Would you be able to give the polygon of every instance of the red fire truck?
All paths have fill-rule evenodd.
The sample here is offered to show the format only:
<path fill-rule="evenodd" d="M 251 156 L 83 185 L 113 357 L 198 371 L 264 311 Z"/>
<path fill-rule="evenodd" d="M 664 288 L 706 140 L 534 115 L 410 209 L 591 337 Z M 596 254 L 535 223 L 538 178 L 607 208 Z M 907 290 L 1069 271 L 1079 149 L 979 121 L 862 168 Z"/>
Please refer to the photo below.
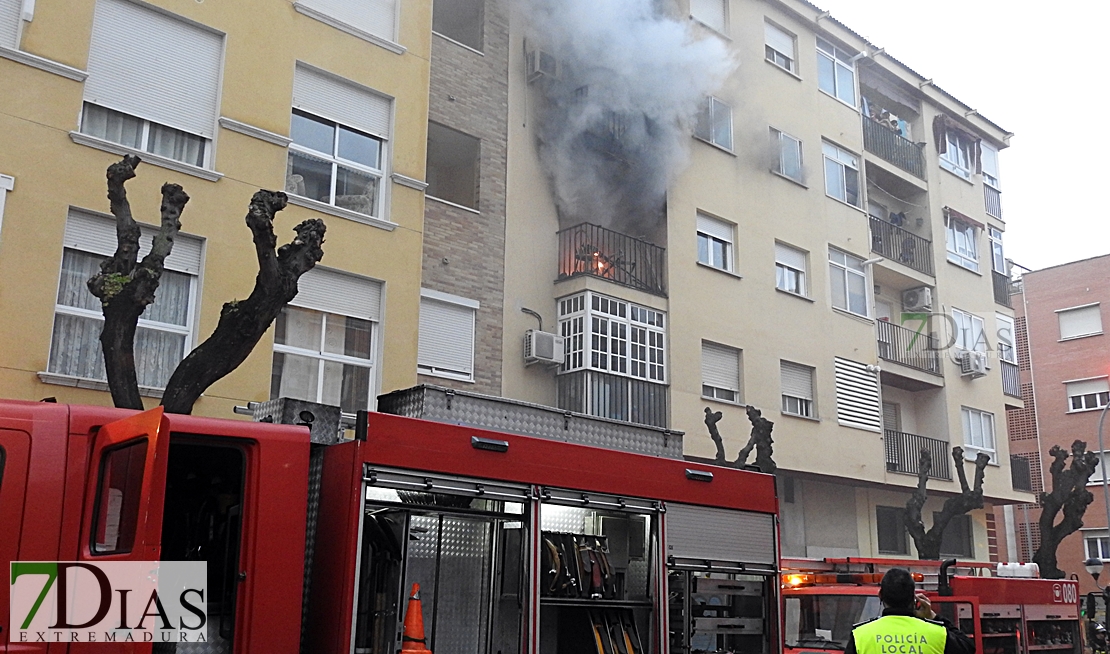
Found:
<path fill-rule="evenodd" d="M 206 560 L 208 569 L 208 644 L 177 645 L 176 652 L 286 652 L 394 654 L 399 648 L 408 588 L 420 584 L 428 649 L 439 654 L 655 654 L 704 651 L 779 652 L 781 644 L 775 481 L 768 475 L 537 437 L 378 413 L 361 414 L 354 439 L 319 446 L 310 427 L 45 403 L 0 401 L 0 561 Z M 8 593 L 0 599 L 1 652 L 151 651 L 150 645 L 10 643 Z M 554 418 L 572 434 L 578 417 L 559 410 Z"/>
<path fill-rule="evenodd" d="M 846 559 L 815 560 L 795 559 L 783 560 L 784 633 L 785 652 L 842 651 L 846 645 L 853 625 L 879 616 L 878 584 L 884 571 L 895 566 L 908 568 L 931 600 L 935 611 L 949 620 L 975 641 L 977 652 L 984 654 L 1082 654 L 1079 614 L 1078 582 L 1071 580 L 1053 580 L 999 576 L 991 571 L 1008 574 L 1008 567 L 980 563 L 960 564 L 956 571 L 968 573 L 949 576 L 949 570 L 939 562 L 889 559 Z"/>

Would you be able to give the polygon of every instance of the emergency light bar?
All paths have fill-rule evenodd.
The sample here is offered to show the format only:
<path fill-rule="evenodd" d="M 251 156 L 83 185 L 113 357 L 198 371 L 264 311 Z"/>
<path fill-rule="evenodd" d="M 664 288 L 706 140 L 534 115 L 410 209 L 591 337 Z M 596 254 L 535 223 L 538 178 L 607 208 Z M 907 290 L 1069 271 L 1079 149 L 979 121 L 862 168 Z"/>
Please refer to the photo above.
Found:
<path fill-rule="evenodd" d="M 836 584 L 854 584 L 858 585 L 869 584 L 877 584 L 882 581 L 883 573 L 785 573 L 783 577 L 783 586 L 789 588 Z M 921 582 L 925 580 L 922 573 L 911 573 L 914 582 Z"/>

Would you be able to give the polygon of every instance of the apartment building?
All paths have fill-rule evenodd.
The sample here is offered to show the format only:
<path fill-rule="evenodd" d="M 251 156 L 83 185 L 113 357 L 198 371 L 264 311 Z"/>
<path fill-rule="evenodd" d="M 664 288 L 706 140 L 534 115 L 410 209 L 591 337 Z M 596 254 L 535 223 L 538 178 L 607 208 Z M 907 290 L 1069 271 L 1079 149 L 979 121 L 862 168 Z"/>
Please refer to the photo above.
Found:
<path fill-rule="evenodd" d="M 1052 488 L 1048 470 L 1053 460 L 1049 453 L 1055 445 L 1069 451 L 1074 440 L 1085 441 L 1088 451 L 1099 452 L 1099 423 L 1104 409 L 1110 401 L 1110 367 L 1103 332 L 1102 304 L 1110 304 L 1110 254 L 1024 273 L 1014 298 L 1017 351 L 1024 408 L 1007 412 L 1008 434 L 1014 463 L 1014 485 L 1039 493 Z M 1110 539 L 1107 534 L 1107 516 L 1102 489 L 1102 468 L 1097 467 L 1087 486 L 1095 498 L 1083 517 L 1084 528 L 1065 539 L 1057 549 L 1058 565 L 1065 573 L 1078 575 L 1083 592 L 1098 590 L 1082 564 L 1086 558 L 1110 559 Z M 1041 541 L 1038 524 L 1042 509 L 1034 503 L 995 508 L 1000 528 L 1000 545 L 1007 561 L 1030 561 Z"/>
<path fill-rule="evenodd" d="M 161 183 L 182 184 L 191 198 L 156 301 L 140 320 L 136 347 L 139 383 L 153 404 L 179 359 L 213 330 L 224 302 L 247 296 L 258 272 L 250 233 L 243 221 L 251 195 L 259 188 L 287 190 L 290 202 L 274 225 L 280 244 L 293 239 L 292 227 L 307 218 L 322 218 L 327 226 L 324 261 L 300 280 L 300 294 L 241 367 L 209 389 L 196 406 L 197 413 L 228 417 L 234 405 L 283 395 L 341 405 L 347 411 L 371 407 L 379 392 L 413 385 L 416 381 L 431 41 L 431 3 L 377 0 L 360 9 L 353 2 L 254 0 L 239 2 L 95 0 L 3 0 L 0 9 L 0 177 L 0 276 L 0 388 L 6 397 L 100 404 L 109 403 L 99 345 L 100 309 L 83 283 L 115 246 L 114 230 L 105 198 L 105 169 L 127 152 L 144 159 L 127 191 L 137 220 L 157 225 Z"/>

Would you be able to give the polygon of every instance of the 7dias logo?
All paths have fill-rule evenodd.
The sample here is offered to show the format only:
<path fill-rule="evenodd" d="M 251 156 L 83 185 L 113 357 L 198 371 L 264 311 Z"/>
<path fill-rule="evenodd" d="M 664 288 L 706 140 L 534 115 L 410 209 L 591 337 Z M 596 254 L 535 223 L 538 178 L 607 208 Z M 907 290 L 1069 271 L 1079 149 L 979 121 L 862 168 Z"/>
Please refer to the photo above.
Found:
<path fill-rule="evenodd" d="M 10 643 L 69 642 L 207 642 L 207 562 L 141 561 L 112 561 L 108 562 L 12 562 L 10 568 Z"/>

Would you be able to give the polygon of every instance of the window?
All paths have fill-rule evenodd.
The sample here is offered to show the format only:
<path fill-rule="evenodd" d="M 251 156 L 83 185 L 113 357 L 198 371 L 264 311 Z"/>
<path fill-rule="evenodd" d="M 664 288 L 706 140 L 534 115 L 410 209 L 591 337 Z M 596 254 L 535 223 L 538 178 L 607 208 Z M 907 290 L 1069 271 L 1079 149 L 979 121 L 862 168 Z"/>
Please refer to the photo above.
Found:
<path fill-rule="evenodd" d="M 481 52 L 483 44 L 482 35 L 484 0 L 442 0 L 433 3 L 433 31 L 438 34 Z"/>
<path fill-rule="evenodd" d="M 1015 326 L 1014 319 L 1003 314 L 996 314 L 997 337 L 998 343 L 998 355 L 1000 360 L 1015 364 L 1017 364 L 1017 355 L 1015 345 Z"/>
<path fill-rule="evenodd" d="M 941 167 L 965 179 L 970 179 L 975 160 L 976 142 L 966 134 L 954 129 L 947 129 L 945 133 L 945 148 L 940 154 L 939 160 Z"/>
<path fill-rule="evenodd" d="M 720 33 L 725 34 L 727 30 L 728 18 L 728 0 L 691 0 L 691 16 L 708 27 Z"/>
<path fill-rule="evenodd" d="M 976 227 L 946 212 L 946 244 L 948 261 L 973 271 L 979 271 Z"/>
<path fill-rule="evenodd" d="M 222 35 L 127 0 L 98 0 L 95 7 L 84 94 L 80 133 L 191 166 L 208 167 L 211 161 L 211 144 L 218 114 L 219 87 L 224 40 Z"/>
<path fill-rule="evenodd" d="M 961 414 L 964 438 L 964 447 L 970 459 L 980 452 L 988 454 L 992 462 L 996 462 L 996 454 L 994 428 L 994 414 L 966 407 L 961 407 Z"/>
<path fill-rule="evenodd" d="M 567 372 L 579 369 L 589 369 L 614 373 L 661 383 L 666 381 L 664 359 L 665 314 L 656 310 L 594 293 L 588 293 L 560 300 L 560 330 L 565 339 L 566 357 L 561 371 Z"/>
<path fill-rule="evenodd" d="M 2 230 L 5 204 L 7 193 L 13 190 L 15 181 L 13 177 L 4 174 L 0 174 L 0 235 L 2 235 Z"/>
<path fill-rule="evenodd" d="M 1088 558 L 1097 558 L 1105 561 L 1110 559 L 1110 537 L 1103 535 L 1096 535 L 1084 534 L 1085 549 Z"/>
<path fill-rule="evenodd" d="M 134 545 L 142 500 L 142 485 L 149 440 L 142 438 L 104 452 L 100 465 L 96 503 L 93 520 L 94 530 L 91 546 L 93 553 L 101 555 L 131 552 Z"/>
<path fill-rule="evenodd" d="M 830 280 L 832 293 L 832 303 L 834 307 L 863 317 L 868 317 L 867 286 L 867 275 L 863 263 L 863 259 L 830 247 L 829 252 Z"/>
<path fill-rule="evenodd" d="M 1084 411 L 1104 408 L 1110 401 L 1110 386 L 1106 377 L 1079 381 L 1066 382 L 1066 388 L 1069 406 L 1068 412 Z"/>
<path fill-rule="evenodd" d="M 984 320 L 978 316 L 958 309 L 952 308 L 953 323 L 956 330 L 954 347 L 962 351 L 969 351 L 986 352 L 989 348 L 989 342 L 985 331 Z"/>
<path fill-rule="evenodd" d="M 822 146 L 825 165 L 825 183 L 827 195 L 857 207 L 861 207 L 859 162 L 856 156 L 832 144 L 825 142 Z"/>
<path fill-rule="evenodd" d="M 1057 310 L 1061 340 L 1101 334 L 1102 330 L 1102 323 L 1099 303 L 1080 307 Z"/>
<path fill-rule="evenodd" d="M 796 73 L 795 59 L 796 45 L 796 37 L 782 29 L 768 22 L 765 22 L 765 56 L 767 60 L 792 73 Z"/>
<path fill-rule="evenodd" d="M 99 338 L 103 323 L 103 313 L 100 301 L 87 290 L 86 282 L 99 271 L 99 264 L 115 252 L 116 240 L 114 220 L 72 209 L 66 222 L 62 263 L 47 374 L 69 378 L 94 382 L 89 387 L 106 389 L 106 375 Z M 178 233 L 171 255 L 165 261 L 165 267 L 154 301 L 139 317 L 134 345 L 138 385 L 145 388 L 163 388 L 175 368 L 191 347 L 197 276 L 200 268 L 202 247 L 200 240 Z M 141 224 L 140 259 L 148 252 L 156 228 Z"/>
<path fill-rule="evenodd" d="M 803 175 L 801 141 L 798 139 L 778 130 L 770 128 L 772 144 L 778 154 L 777 166 L 773 171 L 800 183 L 803 183 Z"/>
<path fill-rule="evenodd" d="M 806 252 L 781 243 L 775 243 L 776 276 L 776 288 L 803 297 L 808 297 L 806 282 L 807 258 Z"/>
<path fill-rule="evenodd" d="M 734 403 L 741 403 L 741 350 L 709 342 L 702 341 L 702 397 Z"/>
<path fill-rule="evenodd" d="M 396 41 L 397 0 L 295 0 L 294 8 L 300 12 L 328 23 L 349 33 L 374 41 L 375 37 L 391 42 Z M 458 0 L 451 0 L 452 5 Z"/>
<path fill-rule="evenodd" d="M 1006 264 L 1004 254 L 1001 230 L 994 227 L 988 227 L 988 236 L 990 244 L 992 260 L 992 271 L 1009 276 Z"/>
<path fill-rule="evenodd" d="M 9 48 L 18 49 L 21 15 L 23 3 L 18 0 L 0 0 L 0 46 Z"/>
<path fill-rule="evenodd" d="M 730 106 L 715 97 L 708 97 L 703 103 L 698 115 L 694 133 L 695 137 L 719 146 L 727 150 L 732 150 L 732 114 Z"/>
<path fill-rule="evenodd" d="M 984 183 L 996 190 L 1000 190 L 999 155 L 998 149 L 983 140 L 981 143 L 982 169 Z"/>
<path fill-rule="evenodd" d="M 867 364 L 836 357 L 834 362 L 838 425 L 877 432 L 882 432 L 881 411 L 878 377 L 876 373 L 871 371 Z"/>
<path fill-rule="evenodd" d="M 905 525 L 905 507 L 898 507 L 876 506 L 876 516 L 878 543 L 878 552 L 883 554 L 909 555 L 907 532 Z"/>
<path fill-rule="evenodd" d="M 855 66 L 852 56 L 848 53 L 818 36 L 817 42 L 818 76 L 819 89 L 853 107 L 856 105 Z"/>
<path fill-rule="evenodd" d="M 428 127 L 427 178 L 428 186 L 426 192 L 429 196 L 472 209 L 479 209 L 479 166 L 480 140 L 466 134 L 430 121 Z"/>
<path fill-rule="evenodd" d="M 954 556 L 964 558 L 973 558 L 972 523 L 970 515 L 965 514 L 952 517 L 941 537 L 940 552 L 942 557 Z M 939 512 L 934 512 L 933 517 L 935 523 Z"/>
<path fill-rule="evenodd" d="M 421 289 L 417 370 L 422 374 L 469 381 L 474 379 L 475 321 L 479 303 L 473 300 L 426 289 Z"/>
<path fill-rule="evenodd" d="M 814 368 L 786 361 L 780 361 L 782 409 L 783 414 L 812 418 L 816 418 L 816 409 L 814 399 Z"/>
<path fill-rule="evenodd" d="M 384 166 L 391 114 L 391 102 L 370 90 L 301 64 L 296 67 L 287 169 L 286 191 L 291 194 L 358 214 L 379 217 L 384 213 L 382 205 Z"/>
<path fill-rule="evenodd" d="M 698 212 L 697 219 L 697 234 L 698 262 L 728 272 L 733 272 L 733 239 L 736 226 Z"/>

